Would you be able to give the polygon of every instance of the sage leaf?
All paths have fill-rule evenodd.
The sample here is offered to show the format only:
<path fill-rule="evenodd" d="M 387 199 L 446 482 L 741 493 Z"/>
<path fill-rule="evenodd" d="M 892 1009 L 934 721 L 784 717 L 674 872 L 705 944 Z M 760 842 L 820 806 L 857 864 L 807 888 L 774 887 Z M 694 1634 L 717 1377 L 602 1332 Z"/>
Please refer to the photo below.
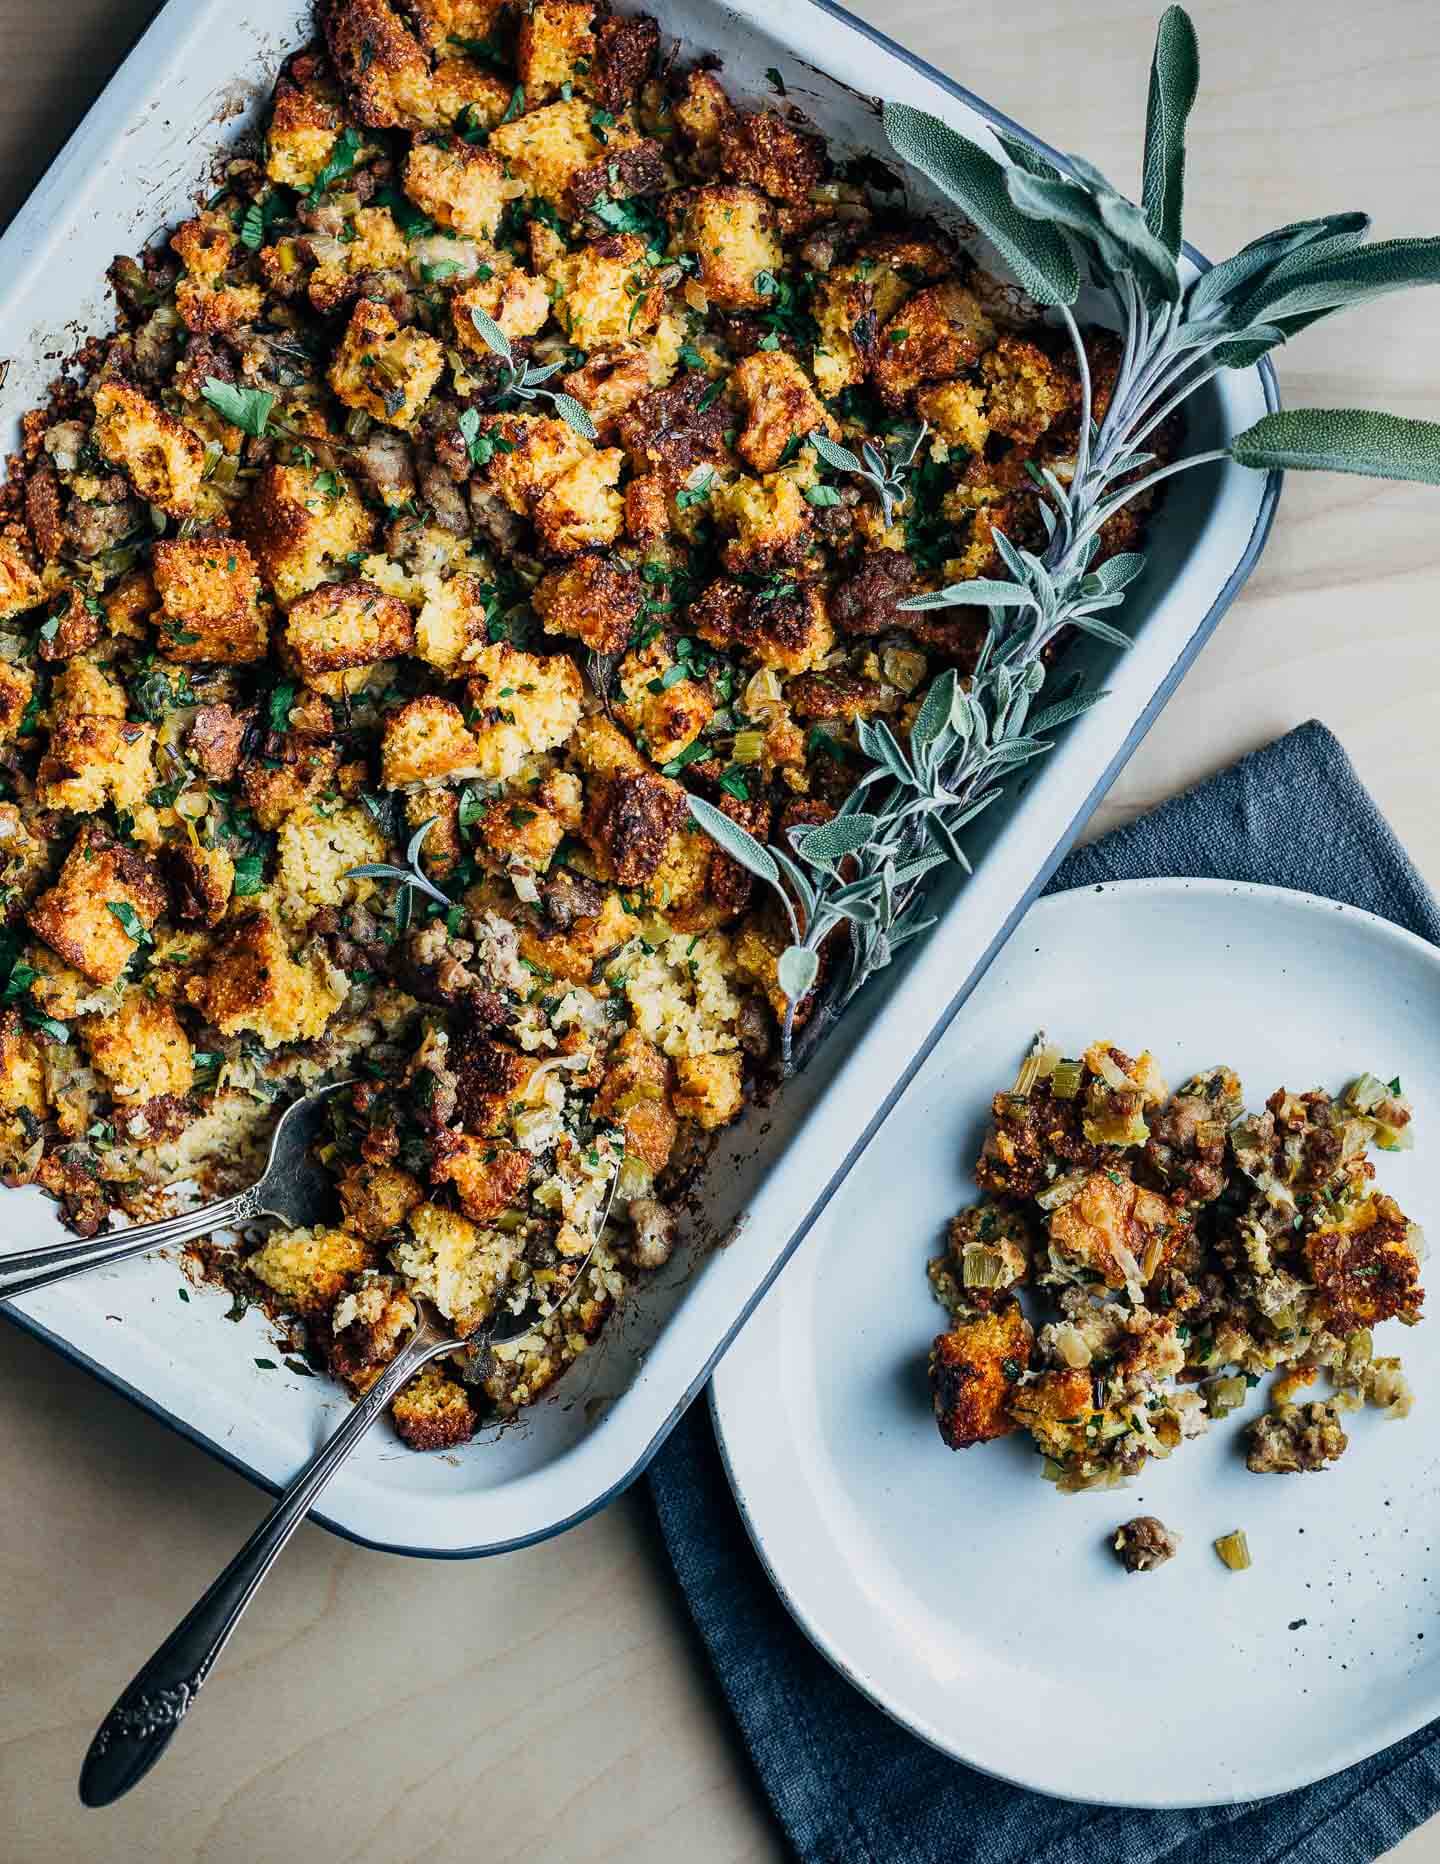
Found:
<path fill-rule="evenodd" d="M 1068 618 L 1071 624 L 1083 632 L 1108 644 L 1124 650 L 1132 645 L 1131 639 L 1119 629 L 1093 615 L 1075 612 Z"/>
<path fill-rule="evenodd" d="M 598 431 L 589 413 L 580 401 L 569 394 L 559 393 L 552 396 L 552 405 L 557 415 L 580 436 L 592 441 L 598 439 Z"/>
<path fill-rule="evenodd" d="M 1014 583 L 982 578 L 975 578 L 924 594 L 907 598 L 895 605 L 902 611 L 914 612 L 964 605 L 1012 607 L 1034 604 L 1035 598 L 1028 590 Z"/>
<path fill-rule="evenodd" d="M 934 116 L 908 105 L 887 102 L 883 114 L 884 128 L 896 154 L 931 179 L 983 231 L 1027 293 L 1040 305 L 1072 304 L 1079 294 L 1079 269 L 1066 241 L 1053 225 L 1033 222 L 1017 210 L 1006 187 L 1006 176 L 1025 172 L 1006 168 L 992 156 Z"/>
<path fill-rule="evenodd" d="M 1104 691 L 1098 690 L 1087 694 L 1079 694 L 1057 702 L 1035 714 L 1030 721 L 1030 732 L 1038 735 L 1052 730 L 1089 710 L 1109 694 Z"/>
<path fill-rule="evenodd" d="M 1229 259 L 1211 267 L 1193 286 L 1186 306 L 1191 316 L 1218 304 L 1269 271 L 1290 252 L 1324 241 L 1346 240 L 1351 247 L 1360 245 L 1368 235 L 1371 223 L 1369 216 L 1358 212 L 1331 215 L 1288 225 L 1251 242 Z"/>
<path fill-rule="evenodd" d="M 686 794 L 690 814 L 697 824 L 722 850 L 748 871 L 781 891 L 780 872 L 775 860 L 767 848 L 743 827 L 706 800 L 692 794 Z"/>
<path fill-rule="evenodd" d="M 1046 179 L 1063 179 L 1063 171 L 1042 154 L 1034 144 L 1018 136 L 997 130 L 997 137 L 1011 162 L 1035 176 Z"/>
<path fill-rule="evenodd" d="M 1304 252 L 1279 265 L 1245 301 L 1245 311 L 1252 316 L 1262 312 L 1267 323 L 1291 316 L 1332 309 L 1417 286 L 1440 283 L 1440 237 L 1394 239 L 1336 254 L 1312 263 Z"/>
<path fill-rule="evenodd" d="M 809 441 L 825 464 L 835 470 L 851 473 L 859 473 L 865 470 L 859 457 L 851 450 L 833 441 L 822 431 L 817 429 L 808 436 Z"/>
<path fill-rule="evenodd" d="M 1241 465 L 1261 470 L 1290 468 L 1334 471 L 1380 478 L 1440 485 L 1440 423 L 1416 420 L 1370 410 L 1293 409 L 1267 415 L 1231 442 L 1228 453 Z"/>
<path fill-rule="evenodd" d="M 1106 274 L 1130 273 L 1150 301 L 1175 302 L 1181 294 L 1174 257 L 1149 229 L 1140 210 L 1109 187 L 1095 171 L 1071 157 L 1079 172 L 1097 177 L 1096 181 L 1048 181 L 1014 168 L 1006 171 L 1007 190 L 1014 206 L 1037 221 L 1058 224 L 1092 246 Z"/>
<path fill-rule="evenodd" d="M 911 728 L 910 739 L 912 749 L 922 751 L 928 749 L 948 726 L 952 711 L 958 675 L 951 667 L 941 674 L 931 685 Z"/>
<path fill-rule="evenodd" d="M 878 824 L 875 815 L 856 812 L 838 816 L 825 823 L 807 826 L 802 838 L 794 829 L 791 833 L 792 844 L 804 860 L 814 865 L 832 866 L 847 855 L 857 853 L 868 845 L 874 837 Z"/>
<path fill-rule="evenodd" d="M 509 338 L 498 323 L 486 312 L 478 306 L 471 306 L 468 313 L 478 334 L 490 350 L 505 363 L 512 364 L 513 358 Z"/>
<path fill-rule="evenodd" d="M 1186 123 L 1198 90 L 1199 74 L 1198 46 L 1192 21 L 1181 6 L 1171 5 L 1159 21 L 1151 67 L 1142 171 L 1142 199 L 1147 225 L 1175 258 L 1181 252 Z"/>
<path fill-rule="evenodd" d="M 1129 552 L 1118 554 L 1102 562 L 1092 573 L 1104 593 L 1113 594 L 1123 590 L 1141 574 L 1145 565 L 1145 557 L 1138 553 Z"/>
<path fill-rule="evenodd" d="M 781 953 L 777 967 L 777 982 L 790 1004 L 795 1005 L 812 989 L 819 971 L 819 957 L 815 951 L 804 946 L 792 945 Z"/>

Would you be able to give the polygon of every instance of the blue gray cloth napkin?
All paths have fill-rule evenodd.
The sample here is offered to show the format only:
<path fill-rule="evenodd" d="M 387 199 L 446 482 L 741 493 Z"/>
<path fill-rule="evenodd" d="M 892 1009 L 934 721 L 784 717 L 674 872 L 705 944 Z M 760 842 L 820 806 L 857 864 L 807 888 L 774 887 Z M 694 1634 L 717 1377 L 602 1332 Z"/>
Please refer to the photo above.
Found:
<path fill-rule="evenodd" d="M 1440 1722 L 1318 1785 L 1273 1799 L 1219 1808 L 1155 1812 L 1077 1805 L 1013 1787 L 946 1759 L 894 1724 L 841 1678 L 798 1631 L 764 1577 L 728 1491 L 705 1404 L 696 1403 L 651 1468 L 651 1491 L 674 1568 L 768 1797 L 796 1855 L 809 1864 L 944 1864 L 972 1856 L 994 1864 L 1358 1864 L 1387 1850 L 1440 1807 Z M 1216 877 L 1303 889 L 1370 910 L 1440 944 L 1440 912 L 1331 733 L 1312 721 L 1189 793 L 1066 859 L 1050 890 L 1146 876 Z"/>

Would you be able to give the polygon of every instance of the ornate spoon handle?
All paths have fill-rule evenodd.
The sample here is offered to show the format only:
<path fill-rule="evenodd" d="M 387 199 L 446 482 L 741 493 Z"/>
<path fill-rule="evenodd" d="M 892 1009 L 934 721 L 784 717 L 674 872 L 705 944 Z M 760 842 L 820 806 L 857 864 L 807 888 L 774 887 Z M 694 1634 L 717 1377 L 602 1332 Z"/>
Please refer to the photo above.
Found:
<path fill-rule="evenodd" d="M 307 1512 L 395 1392 L 429 1360 L 455 1348 L 455 1339 L 425 1322 L 299 1474 L 241 1550 L 134 1678 L 106 1717 L 89 1748 L 80 1776 L 80 1798 L 89 1807 L 108 1805 L 131 1789 L 158 1760 L 190 1707 L 263 1579 Z"/>
<path fill-rule="evenodd" d="M 102 1265 L 116 1263 L 163 1246 L 186 1242 L 232 1224 L 246 1222 L 262 1213 L 257 1186 L 196 1209 L 85 1240 L 73 1240 L 0 1255 L 0 1301 L 23 1295 Z"/>

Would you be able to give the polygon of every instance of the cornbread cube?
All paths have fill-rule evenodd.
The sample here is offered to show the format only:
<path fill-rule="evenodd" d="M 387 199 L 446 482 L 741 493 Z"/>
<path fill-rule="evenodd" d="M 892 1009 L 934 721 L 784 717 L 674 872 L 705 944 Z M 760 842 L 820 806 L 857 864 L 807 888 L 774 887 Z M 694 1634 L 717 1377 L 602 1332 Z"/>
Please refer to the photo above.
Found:
<path fill-rule="evenodd" d="M 292 65 L 292 76 L 282 75 L 276 86 L 265 142 L 265 171 L 270 181 L 302 191 L 310 189 L 329 158 L 339 134 L 341 117 L 333 101 L 319 84 L 302 84 L 294 79 L 309 73 L 309 60 L 303 74 Z"/>
<path fill-rule="evenodd" d="M 350 108 L 359 122 L 369 128 L 448 129 L 453 119 L 442 115 L 428 49 L 409 31 L 400 12 L 386 0 L 327 0 L 317 9 L 328 50 L 346 91 Z"/>
<path fill-rule="evenodd" d="M 924 390 L 916 396 L 915 410 L 950 447 L 961 446 L 977 455 L 982 454 L 990 431 L 990 425 L 984 409 L 984 393 L 980 385 L 956 379 Z"/>
<path fill-rule="evenodd" d="M 812 308 L 821 337 L 813 357 L 813 373 L 823 395 L 830 397 L 862 380 L 878 344 L 878 333 L 920 285 L 944 278 L 953 271 L 953 261 L 940 247 L 929 241 L 898 233 L 870 242 L 851 260 L 832 269 L 819 286 Z"/>
<path fill-rule="evenodd" d="M 414 625 L 414 654 L 447 674 L 453 674 L 469 651 L 487 638 L 487 601 L 485 587 L 477 576 L 462 572 L 445 581 L 437 575 L 423 579 L 424 601 Z"/>
<path fill-rule="evenodd" d="M 654 1176 L 665 1168 L 677 1138 L 678 1124 L 671 1102 L 674 1067 L 659 1048 L 633 1026 L 623 1032 L 607 1055 L 604 1076 L 592 1108 L 597 1121 L 618 1120 L 624 1132 L 626 1156 L 639 1159 Z"/>
<path fill-rule="evenodd" d="M 672 671 L 677 665 L 660 638 L 644 649 L 630 652 L 620 667 L 619 684 L 623 702 L 616 708 L 623 723 L 641 740 L 654 763 L 665 764 L 701 735 L 715 713 L 714 703 L 706 686 L 690 678 L 673 678 Z"/>
<path fill-rule="evenodd" d="M 734 527 L 735 534 L 721 553 L 726 567 L 735 575 L 759 575 L 802 563 L 812 547 L 813 515 L 800 483 L 787 472 L 776 472 L 757 479 L 742 475 L 726 485 L 717 485 L 711 495 L 710 505 L 721 522 Z"/>
<path fill-rule="evenodd" d="M 185 995 L 226 1036 L 249 1030 L 271 1045 L 318 1038 L 348 992 L 347 980 L 341 974 L 331 971 L 317 955 L 303 965 L 292 958 L 277 919 L 257 908 L 229 922 L 220 934 L 207 970 L 186 980 Z"/>
<path fill-rule="evenodd" d="M 834 635 L 821 591 L 811 585 L 768 599 L 739 583 L 722 580 L 711 584 L 691 608 L 690 624 L 702 639 L 721 647 L 740 646 L 765 665 L 796 674 L 814 667 L 834 646 Z"/>
<path fill-rule="evenodd" d="M 476 239 L 490 239 L 495 234 L 507 199 L 505 163 L 492 149 L 474 145 L 457 136 L 445 142 L 415 142 L 407 158 L 404 173 L 405 193 L 439 225 Z"/>
<path fill-rule="evenodd" d="M 34 674 L 30 669 L 20 664 L 0 662 L 0 739 L 14 737 L 25 716 L 35 689 Z"/>
<path fill-rule="evenodd" d="M 532 515 L 541 544 L 551 556 L 568 556 L 615 541 L 623 527 L 624 498 L 616 489 L 625 458 L 621 449 L 589 450 L 572 467 L 549 485 L 537 500 Z"/>
<path fill-rule="evenodd" d="M 930 1359 L 932 1401 L 941 1436 L 950 1449 L 959 1450 L 1006 1435 L 1017 1426 L 1009 1408 L 1019 1380 L 1029 1363 L 1034 1334 L 1017 1301 L 1010 1296 L 989 1312 L 962 1322 L 935 1340 Z M 1088 1402 L 1089 1373 L 1082 1375 Z"/>
<path fill-rule="evenodd" d="M 722 135 L 733 114 L 733 108 L 722 86 L 711 72 L 696 67 L 688 75 L 685 95 L 673 105 L 674 119 L 681 133 L 694 149 L 718 159 Z"/>
<path fill-rule="evenodd" d="M 695 254 L 699 267 L 699 282 L 711 304 L 723 310 L 756 310 L 764 307 L 767 297 L 755 284 L 759 274 L 779 272 L 784 260 L 772 208 L 762 193 L 740 184 L 712 184 L 699 189 L 689 198 L 677 237 L 680 250 Z"/>
<path fill-rule="evenodd" d="M 949 378 L 974 365 L 995 340 L 995 328 L 979 299 L 967 287 L 951 281 L 926 287 L 905 302 L 881 331 L 873 360 L 873 377 L 881 394 L 891 406 L 900 404 L 908 392 L 925 382 Z"/>
<path fill-rule="evenodd" d="M 111 679 L 103 666 L 91 656 L 79 655 L 66 662 L 51 680 L 48 709 L 52 725 L 62 720 L 85 715 L 123 719 L 128 708 L 125 689 L 116 681 Z M 6 672 L 24 673 L 26 669 L 9 667 L 0 662 L 0 681 Z"/>
<path fill-rule="evenodd" d="M 25 1112 L 42 1119 L 48 1111 L 43 1055 L 39 1039 L 23 1025 L 19 1012 L 13 1008 L 0 1009 L 0 1108 L 7 1114 Z"/>
<path fill-rule="evenodd" d="M 492 318 L 512 341 L 535 335 L 542 329 L 550 316 L 550 297 L 542 280 L 519 268 L 477 281 L 455 294 L 450 303 L 457 345 L 461 350 L 483 360 L 493 354 L 478 331 L 470 313 L 477 308 Z"/>
<path fill-rule="evenodd" d="M 136 944 L 122 922 L 131 916 L 148 932 L 166 906 L 164 889 L 151 860 L 116 839 L 102 824 L 84 824 L 70 847 L 55 884 L 38 898 L 25 917 L 32 931 L 60 957 L 93 984 L 112 985 L 135 954 Z"/>
<path fill-rule="evenodd" d="M 338 1194 L 348 1229 L 367 1240 L 377 1242 L 400 1225 L 425 1196 L 420 1183 L 412 1174 L 396 1166 L 375 1166 L 362 1162 L 347 1169 L 338 1184 Z"/>
<path fill-rule="evenodd" d="M 225 917 L 233 889 L 235 865 L 229 853 L 221 848 L 175 841 L 163 850 L 166 878 L 170 888 L 172 916 L 179 922 L 214 927 Z"/>
<path fill-rule="evenodd" d="M 572 636 L 599 654 L 613 654 L 621 651 L 628 642 L 643 599 L 643 587 L 638 576 L 611 556 L 588 552 L 544 577 L 533 592 L 532 605 L 542 619 L 546 633 Z"/>
<path fill-rule="evenodd" d="M 386 860 L 386 839 L 365 808 L 351 805 L 325 814 L 307 805 L 289 815 L 278 830 L 275 884 L 281 912 L 287 918 L 304 921 L 321 908 L 348 905 L 374 891 L 374 881 L 346 877 L 352 868 Z"/>
<path fill-rule="evenodd" d="M 719 133 L 721 167 L 726 174 L 751 185 L 775 199 L 804 206 L 825 174 L 825 153 L 823 139 L 799 129 L 771 109 L 754 113 L 729 113 L 721 123 Z"/>
<path fill-rule="evenodd" d="M 246 1263 L 248 1271 L 278 1295 L 287 1310 L 311 1317 L 327 1313 L 353 1277 L 369 1265 L 372 1254 L 362 1239 L 341 1228 L 321 1227 L 276 1230 Z"/>
<path fill-rule="evenodd" d="M 524 16 L 517 48 L 517 70 L 530 109 L 557 95 L 564 84 L 587 91 L 586 79 L 595 55 L 596 44 L 592 28 L 596 11 L 592 0 L 539 0 Z"/>
<path fill-rule="evenodd" d="M 111 376 L 100 383 L 94 394 L 95 421 L 91 437 L 104 458 L 127 473 L 139 496 L 173 517 L 182 518 L 192 510 L 201 485 L 205 451 L 198 437 L 131 384 Z"/>
<path fill-rule="evenodd" d="M 222 335 L 257 321 L 261 316 L 264 300 L 263 288 L 257 284 L 242 284 L 214 287 L 202 284 L 190 278 L 182 278 L 175 287 L 175 303 L 182 322 L 194 334 L 212 336 Z"/>
<path fill-rule="evenodd" d="M 408 606 L 367 580 L 325 584 L 294 602 L 285 620 L 281 648 L 286 664 L 318 691 L 334 696 L 344 689 L 344 673 L 409 653 L 414 645 L 414 626 Z"/>
<path fill-rule="evenodd" d="M 1305 1239 L 1304 1252 L 1311 1275 L 1322 1298 L 1331 1330 L 1348 1334 L 1397 1316 L 1412 1324 L 1418 1319 L 1425 1292 L 1420 1285 L 1419 1232 L 1391 1197 L 1377 1192 L 1332 1218 L 1328 1217 Z"/>
<path fill-rule="evenodd" d="M 1008 333 L 1000 337 L 981 360 L 980 372 L 985 391 L 985 412 L 993 431 L 1022 443 L 1033 443 L 1072 405 L 1074 384 L 1036 344 Z"/>
<path fill-rule="evenodd" d="M 673 1098 L 674 1111 L 680 1118 L 692 1120 L 704 1130 L 714 1130 L 732 1121 L 740 1112 L 743 1100 L 741 1057 L 738 1050 L 679 1058 L 676 1063 L 676 1088 Z"/>
<path fill-rule="evenodd" d="M 506 780 L 515 775 L 528 755 L 557 748 L 569 738 L 579 720 L 584 692 L 583 680 L 575 664 L 564 654 L 542 657 L 520 651 L 503 642 L 487 645 L 474 659 L 466 693 L 472 712 L 480 715 L 475 734 L 481 774 L 490 780 Z"/>
<path fill-rule="evenodd" d="M 587 351 L 621 345 L 655 327 L 665 306 L 665 290 L 652 282 L 653 270 L 646 262 L 647 243 L 636 234 L 605 236 L 558 260 L 550 271 L 557 320 L 575 345 Z"/>
<path fill-rule="evenodd" d="M 38 607 L 46 598 L 46 589 L 30 563 L 22 529 L 18 526 L 7 526 L 0 534 L 0 622 Z"/>
<path fill-rule="evenodd" d="M 260 827 L 274 831 L 292 814 L 330 786 L 338 770 L 339 752 L 334 744 L 288 733 L 276 758 L 250 761 L 242 772 L 240 788 Z"/>
<path fill-rule="evenodd" d="M 157 605 L 158 599 L 153 580 L 147 570 L 136 568 L 127 572 L 100 598 L 110 632 L 117 637 L 143 638 L 146 621 Z"/>
<path fill-rule="evenodd" d="M 214 285 L 233 262 L 237 241 L 236 234 L 227 216 L 207 211 L 183 223 L 171 237 L 170 243 L 193 280 L 203 285 Z"/>
<path fill-rule="evenodd" d="M 227 538 L 158 541 L 153 548 L 152 571 L 161 606 L 157 624 L 162 648 L 168 657 L 180 663 L 212 662 L 241 664 L 265 658 L 268 647 L 267 617 L 259 604 L 260 587 L 254 559 L 244 543 Z"/>
<path fill-rule="evenodd" d="M 462 1335 L 475 1331 L 489 1317 L 508 1282 L 510 1271 L 519 1254 L 520 1238 L 494 1229 L 483 1228 L 461 1215 L 428 1201 L 413 1209 L 407 1218 L 408 1236 L 391 1247 L 391 1260 L 408 1282 L 431 1301 Z"/>
<path fill-rule="evenodd" d="M 591 123 L 592 106 L 580 97 L 546 104 L 517 117 L 492 131 L 488 145 L 528 193 L 540 196 L 563 211 L 569 206 L 568 193 L 572 180 L 593 163 L 640 140 L 631 126 L 621 119 L 606 129 L 607 142 L 601 145 Z"/>
<path fill-rule="evenodd" d="M 84 1018 L 79 1029 L 92 1066 L 106 1081 L 116 1102 L 137 1105 L 160 1095 L 185 1096 L 194 1084 L 193 1047 L 175 1010 L 169 1004 L 154 999 L 141 987 L 126 991 L 117 1009 L 109 1015 Z"/>
<path fill-rule="evenodd" d="M 538 807 L 526 794 L 490 803 L 481 817 L 477 847 L 478 856 L 492 867 L 505 868 L 518 864 L 538 871 L 547 868 L 566 833 L 565 824 L 548 810 Z"/>
<path fill-rule="evenodd" d="M 585 407 L 602 438 L 608 438 L 618 417 L 652 386 L 651 351 L 634 346 L 624 346 L 614 351 L 591 358 L 580 368 L 561 377 L 564 389 Z"/>
<path fill-rule="evenodd" d="M 403 268 L 409 261 L 409 248 L 388 208 L 360 208 L 349 221 L 350 238 L 343 247 L 343 258 L 317 266 L 308 279 L 307 290 L 310 302 L 323 314 L 330 314 L 359 291 L 361 280 L 368 274 Z"/>
<path fill-rule="evenodd" d="M 818 428 L 838 442 L 841 429 L 820 401 L 802 367 L 784 351 L 757 351 L 740 361 L 730 381 L 745 403 L 746 423 L 735 445 L 757 473 L 775 471 L 792 438 L 804 438 Z"/>
<path fill-rule="evenodd" d="M 404 703 L 385 717 L 382 740 L 382 784 L 387 790 L 438 784 L 482 775 L 481 748 L 458 706 L 432 693 Z"/>
<path fill-rule="evenodd" d="M 113 716 L 66 715 L 54 725 L 36 774 L 37 798 L 43 807 L 90 814 L 113 802 L 116 808 L 133 811 L 140 806 L 156 780 L 152 761 L 156 734 L 154 725 L 133 725 Z"/>
<path fill-rule="evenodd" d="M 522 1201 L 530 1177 L 532 1161 L 528 1153 L 501 1141 L 445 1131 L 437 1136 L 431 1176 L 434 1185 L 454 1184 L 463 1213 L 475 1223 L 486 1224 Z"/>
<path fill-rule="evenodd" d="M 487 417 L 482 429 L 497 445 L 487 470 L 487 481 L 508 507 L 519 515 L 528 515 L 545 490 L 576 465 L 591 451 L 589 443 L 565 422 L 555 417 L 527 414 L 504 414 Z"/>
<path fill-rule="evenodd" d="M 1088 1174 L 1074 1196 L 1051 1212 L 1048 1229 L 1051 1264 L 1057 1275 L 1089 1280 L 1098 1277 L 1108 1288 L 1121 1289 L 1130 1281 L 1148 1282 L 1175 1252 L 1187 1233 L 1183 1215 L 1167 1199 L 1116 1173 L 1101 1171 Z"/>
<path fill-rule="evenodd" d="M 431 80 L 431 97 L 434 110 L 441 125 L 451 125 L 464 116 L 466 127 L 491 130 L 501 121 L 510 105 L 514 87 L 504 78 L 458 53 L 452 45 L 437 52 Z"/>
<path fill-rule="evenodd" d="M 515 1114 L 526 1108 L 530 1081 L 540 1063 L 540 1055 L 527 1055 L 483 1033 L 464 1041 L 454 1064 L 457 1073 L 456 1108 L 462 1128 L 469 1133 L 485 1136 L 499 1135 L 508 1128 Z"/>
<path fill-rule="evenodd" d="M 611 719 L 598 711 L 582 719 L 574 732 L 571 748 L 573 759 L 587 774 L 603 779 L 622 773 L 646 772 L 649 766 L 645 757 Z"/>
<path fill-rule="evenodd" d="M 338 476 L 295 465 L 271 465 L 263 469 L 249 498 L 240 506 L 236 522 L 277 602 L 286 609 L 295 599 L 317 586 L 337 563 L 369 549 L 374 537 L 375 521 L 351 486 Z"/>
<path fill-rule="evenodd" d="M 432 1363 L 398 1394 L 390 1408 L 397 1433 L 412 1450 L 423 1452 L 453 1448 L 472 1439 L 478 1420 L 465 1387 Z"/>
<path fill-rule="evenodd" d="M 345 405 L 368 412 L 374 419 L 401 428 L 412 428 L 444 366 L 444 349 L 435 338 L 399 324 L 389 306 L 374 299 L 362 298 L 355 307 L 347 329 L 336 351 L 327 377 L 336 395 Z"/>
<path fill-rule="evenodd" d="M 605 109 L 617 114 L 635 104 L 654 67 L 659 50 L 659 29 L 656 21 L 648 15 L 601 14 L 595 25 L 596 50 L 588 76 L 589 87 Z"/>
<path fill-rule="evenodd" d="M 417 1308 L 397 1277 L 375 1269 L 365 1269 L 336 1302 L 329 1316 L 330 1340 L 326 1343 L 328 1371 L 360 1393 L 367 1391 L 399 1349 L 406 1334 L 416 1325 Z"/>

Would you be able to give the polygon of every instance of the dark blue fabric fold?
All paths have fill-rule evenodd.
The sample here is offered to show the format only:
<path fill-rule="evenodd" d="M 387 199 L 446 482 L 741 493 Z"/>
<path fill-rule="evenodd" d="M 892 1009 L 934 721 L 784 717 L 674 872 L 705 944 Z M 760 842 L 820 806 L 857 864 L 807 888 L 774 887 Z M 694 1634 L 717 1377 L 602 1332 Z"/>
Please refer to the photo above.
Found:
<path fill-rule="evenodd" d="M 814 1864 L 948 1864 L 970 1857 L 997 1864 L 1364 1864 L 1440 1809 L 1440 1723 L 1311 1788 L 1264 1801 L 1219 1808 L 1156 1812 L 1076 1805 L 1007 1785 L 943 1757 L 891 1722 L 832 1669 L 797 1629 L 763 1575 L 727 1488 L 705 1404 L 695 1404 L 651 1468 L 650 1489 L 675 1572 L 767 1795 L 795 1855 Z M 1070 855 L 1049 890 L 1126 878 L 1172 875 L 1256 881 L 1305 890 L 1368 909 L 1440 945 L 1440 911 L 1332 735 L 1313 721 L 1151 814 Z"/>

